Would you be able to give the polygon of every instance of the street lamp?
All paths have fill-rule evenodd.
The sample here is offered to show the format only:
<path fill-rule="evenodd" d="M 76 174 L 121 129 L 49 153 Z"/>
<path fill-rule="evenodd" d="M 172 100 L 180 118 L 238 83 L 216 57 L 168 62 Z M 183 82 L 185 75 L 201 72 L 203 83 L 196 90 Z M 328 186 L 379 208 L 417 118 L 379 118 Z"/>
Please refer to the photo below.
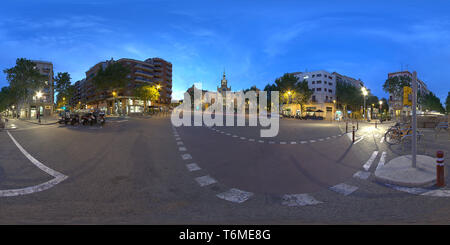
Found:
<path fill-rule="evenodd" d="M 40 91 L 39 90 L 36 94 L 36 97 L 39 102 L 38 105 L 39 105 L 38 108 L 38 120 L 40 124 L 41 122 L 40 107 L 40 98 L 42 97 L 43 93 Z"/>
<path fill-rule="evenodd" d="M 364 98 L 364 106 L 363 110 L 364 114 L 364 119 L 367 119 L 366 114 L 366 97 L 368 94 L 368 92 L 365 87 L 363 87 L 361 88 Z"/>

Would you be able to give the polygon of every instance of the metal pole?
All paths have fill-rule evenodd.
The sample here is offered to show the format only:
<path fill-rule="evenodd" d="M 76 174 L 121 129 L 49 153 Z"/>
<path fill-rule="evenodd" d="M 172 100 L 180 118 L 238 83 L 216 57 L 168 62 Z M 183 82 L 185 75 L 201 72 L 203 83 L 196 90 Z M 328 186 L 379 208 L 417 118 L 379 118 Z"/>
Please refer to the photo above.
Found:
<path fill-rule="evenodd" d="M 416 112 L 417 92 L 417 75 L 416 71 L 413 72 L 412 87 L 412 129 L 413 133 L 412 138 L 412 167 L 416 169 L 416 159 L 417 149 L 416 145 L 417 141 L 417 123 Z"/>

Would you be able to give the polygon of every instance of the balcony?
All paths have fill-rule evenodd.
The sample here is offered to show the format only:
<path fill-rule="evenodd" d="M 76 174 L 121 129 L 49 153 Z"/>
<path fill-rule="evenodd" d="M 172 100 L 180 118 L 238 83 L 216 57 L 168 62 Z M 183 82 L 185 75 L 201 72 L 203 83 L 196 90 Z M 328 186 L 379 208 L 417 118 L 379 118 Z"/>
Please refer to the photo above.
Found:
<path fill-rule="evenodd" d="M 145 69 L 151 71 L 153 71 L 153 67 L 145 66 L 140 64 L 136 64 L 135 67 L 138 68 Z"/>
<path fill-rule="evenodd" d="M 155 74 L 152 73 L 139 70 L 137 70 L 136 69 L 135 74 L 147 76 L 153 78 L 153 75 Z"/>

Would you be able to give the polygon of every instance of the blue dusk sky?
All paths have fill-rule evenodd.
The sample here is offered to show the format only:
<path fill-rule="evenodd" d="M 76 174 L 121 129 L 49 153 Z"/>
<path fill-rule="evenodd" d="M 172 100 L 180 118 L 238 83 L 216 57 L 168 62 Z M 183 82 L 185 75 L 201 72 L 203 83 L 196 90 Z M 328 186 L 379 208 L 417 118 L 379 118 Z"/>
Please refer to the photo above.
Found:
<path fill-rule="evenodd" d="M 322 70 L 333 71 L 363 80 L 368 88 L 379 97 L 388 96 L 381 90 L 388 73 L 398 71 L 402 68 L 418 72 L 418 77 L 427 83 L 429 89 L 444 101 L 450 88 L 450 1 L 308 1 L 248 1 L 244 0 L 170 1 L 149 0 L 143 1 L 86 0 L 74 1 L 55 0 L 33 1 L 16 0 L 3 2 L 0 11 L 0 66 L 2 70 L 14 66 L 17 57 L 50 61 L 54 64 L 54 72 L 70 72 L 73 82 L 82 79 L 89 68 L 99 62 L 109 59 L 129 58 L 141 60 L 152 57 L 161 57 L 173 63 L 173 99 L 182 99 L 182 93 L 194 83 L 203 82 L 203 88 L 214 91 L 219 84 L 225 68 L 231 90 L 245 89 L 253 85 L 262 88 L 287 72 Z M 7 86 L 5 74 L 0 74 L 0 86 Z"/>

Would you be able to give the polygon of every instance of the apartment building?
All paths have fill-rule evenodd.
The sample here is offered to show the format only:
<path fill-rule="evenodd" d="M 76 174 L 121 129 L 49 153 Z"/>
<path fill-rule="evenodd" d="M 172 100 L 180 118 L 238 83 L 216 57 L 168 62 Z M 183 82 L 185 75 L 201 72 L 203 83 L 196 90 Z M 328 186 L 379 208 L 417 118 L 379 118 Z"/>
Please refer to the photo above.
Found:
<path fill-rule="evenodd" d="M 389 107 L 389 112 L 392 117 L 404 116 L 411 115 L 412 111 L 410 106 L 404 106 L 403 103 L 403 96 L 396 96 L 392 94 L 389 94 L 389 101 L 388 99 Z M 418 78 L 417 77 L 417 81 L 418 95 L 423 95 L 427 94 L 430 92 L 424 82 Z M 401 72 L 396 72 L 388 73 L 388 78 L 397 77 L 403 76 L 408 77 L 412 80 L 413 78 L 412 73 L 408 71 L 399 71 Z M 419 110 L 421 110 L 420 106 L 419 105 Z"/>
<path fill-rule="evenodd" d="M 37 118 L 38 114 L 44 117 L 50 116 L 53 114 L 54 104 L 54 96 L 53 65 L 51 62 L 45 61 L 35 60 L 31 60 L 35 65 L 35 69 L 38 70 L 40 74 L 46 76 L 45 85 L 41 88 L 35 91 L 30 91 L 32 95 L 26 101 L 20 108 L 20 117 L 25 118 Z"/>
<path fill-rule="evenodd" d="M 75 83 L 76 93 L 71 102 L 74 107 L 92 109 L 97 108 L 105 111 L 109 114 L 126 114 L 143 112 L 144 106 L 144 102 L 133 97 L 134 88 L 145 85 L 154 85 L 158 87 L 160 94 L 159 99 L 152 104 L 148 102 L 147 105 L 162 107 L 169 107 L 171 102 L 172 88 L 172 64 L 160 58 L 150 58 L 143 61 L 125 58 L 115 61 L 113 59 L 98 63 L 89 69 L 86 73 L 86 78 Z M 98 91 L 93 84 L 93 79 L 100 69 L 104 69 L 113 62 L 118 62 L 129 68 L 131 73 L 127 76 L 131 81 L 125 88 L 112 91 Z"/>
<path fill-rule="evenodd" d="M 365 86 L 364 85 L 363 81 L 362 81 L 359 79 L 357 80 L 354 78 L 343 75 L 336 72 L 333 72 L 332 74 L 335 78 L 336 79 L 336 83 L 341 82 L 349 84 L 359 89 L 360 89 Z"/>

